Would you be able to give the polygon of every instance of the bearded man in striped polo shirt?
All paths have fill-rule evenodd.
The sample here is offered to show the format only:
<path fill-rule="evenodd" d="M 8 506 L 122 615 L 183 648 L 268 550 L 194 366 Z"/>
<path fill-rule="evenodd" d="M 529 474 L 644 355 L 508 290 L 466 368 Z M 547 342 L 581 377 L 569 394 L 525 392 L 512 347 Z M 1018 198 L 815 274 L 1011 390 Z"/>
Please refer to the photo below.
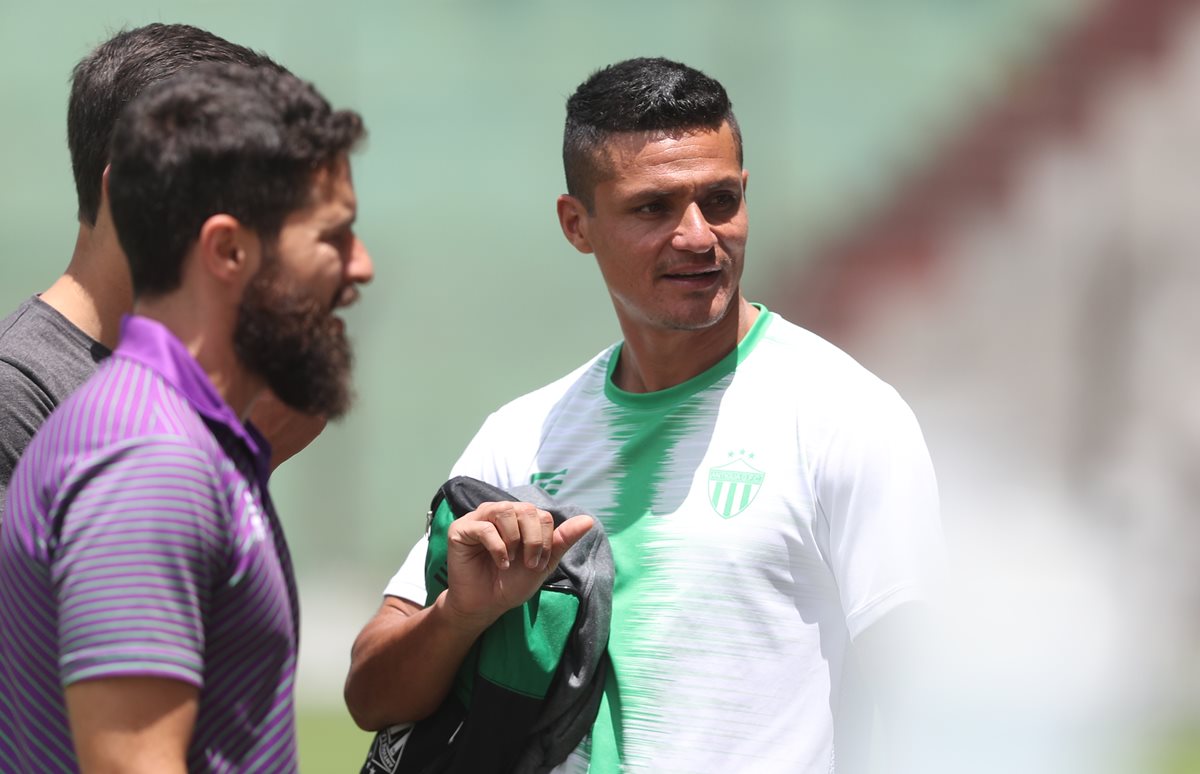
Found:
<path fill-rule="evenodd" d="M 67 108 L 66 136 L 75 182 L 78 218 L 74 247 L 67 268 L 47 289 L 26 299 L 0 321 L 0 522 L 4 514 L 5 494 L 17 462 L 36 431 L 58 404 L 92 375 L 101 360 L 110 355 L 117 342 L 121 318 L 131 310 L 133 301 L 127 261 L 119 246 L 102 182 L 109 160 L 110 138 L 121 109 L 144 89 L 179 72 L 208 61 L 281 69 L 270 57 L 191 25 L 153 23 L 117 33 L 90 52 L 73 68 Z M 257 402 L 251 418 L 271 443 L 273 468 L 304 448 L 325 426 L 325 417 L 301 415 L 268 394 Z"/>
<path fill-rule="evenodd" d="M 296 751 L 292 696 L 298 625 L 297 596 L 287 545 L 267 490 L 270 448 L 246 417 L 266 389 L 297 410 L 336 418 L 349 408 L 350 347 L 335 310 L 357 299 L 356 285 L 372 278 L 371 260 L 351 228 L 357 211 L 347 156 L 364 134 L 361 118 L 351 111 L 334 111 L 312 86 L 275 69 L 210 64 L 197 67 L 150 88 L 127 107 L 114 133 L 107 187 L 114 222 L 130 266 L 136 303 L 115 353 L 43 424 L 14 473 L 0 544 L 0 771 L 294 771 Z"/>

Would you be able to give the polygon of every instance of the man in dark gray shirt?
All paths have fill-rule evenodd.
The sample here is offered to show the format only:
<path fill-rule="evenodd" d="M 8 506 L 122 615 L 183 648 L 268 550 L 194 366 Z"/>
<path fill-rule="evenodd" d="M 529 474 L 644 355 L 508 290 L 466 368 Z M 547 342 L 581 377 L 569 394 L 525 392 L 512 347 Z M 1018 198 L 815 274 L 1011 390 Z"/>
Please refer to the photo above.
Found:
<path fill-rule="evenodd" d="M 56 406 L 90 376 L 99 362 L 116 346 L 121 317 L 133 307 L 128 265 L 117 239 L 102 182 L 107 169 L 109 140 L 121 108 L 147 87 L 199 62 L 224 62 L 282 69 L 266 56 L 192 26 L 153 24 L 119 33 L 96 48 L 74 68 L 68 107 L 68 142 L 78 198 L 78 235 L 72 258 L 64 274 L 40 295 L 30 298 L 0 322 L 0 519 L 3 515 L 6 490 L 15 465 L 39 426 Z M 324 426 L 324 418 L 298 415 L 270 396 L 257 404 L 252 419 L 272 444 L 274 465 L 304 447 Z"/>

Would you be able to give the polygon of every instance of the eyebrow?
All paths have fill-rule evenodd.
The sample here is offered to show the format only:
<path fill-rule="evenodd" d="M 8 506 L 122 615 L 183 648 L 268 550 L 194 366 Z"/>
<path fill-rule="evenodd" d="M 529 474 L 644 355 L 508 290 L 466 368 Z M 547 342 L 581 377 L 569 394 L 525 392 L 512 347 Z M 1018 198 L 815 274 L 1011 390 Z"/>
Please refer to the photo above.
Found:
<path fill-rule="evenodd" d="M 326 236 L 346 231 L 351 230 L 355 224 L 357 219 L 357 212 L 348 218 L 341 220 L 324 228 L 320 232 L 322 236 Z"/>
<path fill-rule="evenodd" d="M 651 187 L 630 192 L 625 198 L 631 200 L 670 198 L 675 195 L 676 191 L 660 188 Z M 741 179 L 736 176 L 729 176 L 713 182 L 703 188 L 705 192 L 728 188 L 734 188 L 741 189 Z"/>
<path fill-rule="evenodd" d="M 710 191 L 722 188 L 734 188 L 741 189 L 742 185 L 741 177 L 737 176 L 729 176 L 713 183 L 704 190 Z"/>

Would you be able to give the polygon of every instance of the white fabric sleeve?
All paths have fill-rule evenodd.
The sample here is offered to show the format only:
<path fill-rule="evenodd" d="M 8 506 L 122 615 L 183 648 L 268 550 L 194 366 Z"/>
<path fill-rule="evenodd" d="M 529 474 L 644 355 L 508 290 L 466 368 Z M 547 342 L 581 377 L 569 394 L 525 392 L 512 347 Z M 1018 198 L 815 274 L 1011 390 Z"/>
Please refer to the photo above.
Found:
<path fill-rule="evenodd" d="M 451 469 L 450 477 L 469 476 L 502 488 L 507 488 L 508 478 L 505 471 L 501 470 L 501 465 L 496 453 L 497 440 L 501 443 L 512 443 L 511 439 L 506 439 L 495 427 L 500 423 L 496 413 L 488 417 Z"/>
<path fill-rule="evenodd" d="M 850 634 L 853 639 L 890 611 L 909 601 L 931 601 L 944 574 L 945 559 L 935 475 L 925 442 L 912 411 L 894 390 L 889 387 L 855 402 L 854 411 L 846 411 L 831 438 L 823 463 L 817 472 L 817 497 L 829 527 L 829 555 Z"/>
<path fill-rule="evenodd" d="M 426 533 L 411 549 L 402 565 L 388 583 L 383 592 L 385 596 L 392 596 L 402 598 L 424 607 L 426 598 L 425 577 L 425 561 L 428 545 L 428 537 Z"/>

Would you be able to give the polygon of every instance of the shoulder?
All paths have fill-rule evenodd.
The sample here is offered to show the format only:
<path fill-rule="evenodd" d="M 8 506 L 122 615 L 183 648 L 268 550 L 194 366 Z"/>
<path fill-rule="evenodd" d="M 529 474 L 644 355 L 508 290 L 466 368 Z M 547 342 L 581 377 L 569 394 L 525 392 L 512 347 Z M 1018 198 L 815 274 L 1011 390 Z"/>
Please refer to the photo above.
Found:
<path fill-rule="evenodd" d="M 7 345 L 12 337 L 19 334 L 22 327 L 36 308 L 34 296 L 26 299 L 15 309 L 0 320 L 0 347 Z M 12 333 L 15 327 L 17 334 Z"/>
<path fill-rule="evenodd" d="M 33 377 L 36 371 L 35 349 L 32 345 L 34 337 L 30 335 L 31 328 L 37 328 L 36 317 L 36 307 L 31 306 L 33 299 L 28 299 L 0 321 L 0 388 L 17 389 L 34 384 Z"/>
<path fill-rule="evenodd" d="M 798 450 L 814 476 L 829 481 L 851 476 L 868 463 L 885 470 L 893 459 L 909 458 L 912 465 L 927 466 L 928 454 L 924 436 L 914 412 L 896 389 L 836 346 L 817 335 L 776 316 L 751 356 L 739 366 L 732 388 L 739 390 L 736 405 L 751 413 L 767 411 L 773 420 L 793 429 Z"/>
<path fill-rule="evenodd" d="M 488 416 L 452 469 L 452 475 L 468 475 L 503 486 L 524 483 L 525 465 L 536 456 L 544 441 L 563 419 L 585 414 L 597 399 L 603 400 L 608 360 L 614 347 L 609 347 L 566 375 L 540 388 L 509 402 Z"/>
<path fill-rule="evenodd" d="M 785 319 L 772 312 L 772 319 L 752 357 L 743 365 L 749 373 L 756 374 L 826 411 L 842 408 L 859 412 L 866 406 L 893 407 L 906 406 L 894 388 L 876 375 L 843 350 L 820 336 Z"/>
<path fill-rule="evenodd" d="M 527 426 L 531 422 L 539 422 L 539 428 L 549 419 L 562 412 L 568 406 L 575 403 L 603 397 L 608 360 L 616 345 L 611 345 L 569 373 L 542 387 L 525 394 L 503 405 L 490 416 L 487 423 L 504 426 Z"/>
<path fill-rule="evenodd" d="M 18 369 L 9 363 L 0 361 L 0 447 L 0 510 L 3 509 L 3 494 L 18 462 L 38 430 L 55 407 L 54 399 Z"/>
<path fill-rule="evenodd" d="M 53 411 L 32 442 L 31 449 L 37 448 L 40 456 L 80 462 L 91 459 L 101 460 L 111 457 L 141 456 L 139 450 L 145 446 L 158 447 L 163 444 L 191 448 L 204 456 L 216 458 L 217 443 L 205 426 L 201 417 L 182 395 L 150 368 L 133 360 L 116 357 L 107 360 L 75 391 Z"/>
<path fill-rule="evenodd" d="M 0 322 L 0 381 L 11 390 L 35 391 L 53 406 L 64 399 L 82 384 L 95 371 L 97 363 L 110 354 L 106 347 L 93 339 L 40 299 L 32 296 Z"/>
<path fill-rule="evenodd" d="M 103 498 L 106 509 L 116 503 L 158 502 L 174 493 L 178 496 L 177 502 L 185 502 L 199 497 L 201 501 L 216 498 L 221 490 L 221 468 L 218 458 L 189 438 L 169 433 L 141 433 L 114 440 L 78 458 L 63 480 L 65 486 L 102 487 L 107 493 Z"/>
<path fill-rule="evenodd" d="M 17 466 L 9 488 L 11 509 L 7 517 L 19 525 L 43 523 L 73 533 L 94 529 L 115 534 L 124 525 L 137 524 L 144 541 L 154 541 L 185 524 L 195 528 L 185 535 L 216 535 L 227 510 L 220 463 L 206 450 L 184 437 L 169 433 L 130 433 L 122 437 L 90 438 L 86 426 L 79 426 L 74 433 L 56 432 L 53 424 L 47 423 L 51 431 L 39 433 Z M 167 529 L 158 538 L 149 536 L 165 524 Z"/>

